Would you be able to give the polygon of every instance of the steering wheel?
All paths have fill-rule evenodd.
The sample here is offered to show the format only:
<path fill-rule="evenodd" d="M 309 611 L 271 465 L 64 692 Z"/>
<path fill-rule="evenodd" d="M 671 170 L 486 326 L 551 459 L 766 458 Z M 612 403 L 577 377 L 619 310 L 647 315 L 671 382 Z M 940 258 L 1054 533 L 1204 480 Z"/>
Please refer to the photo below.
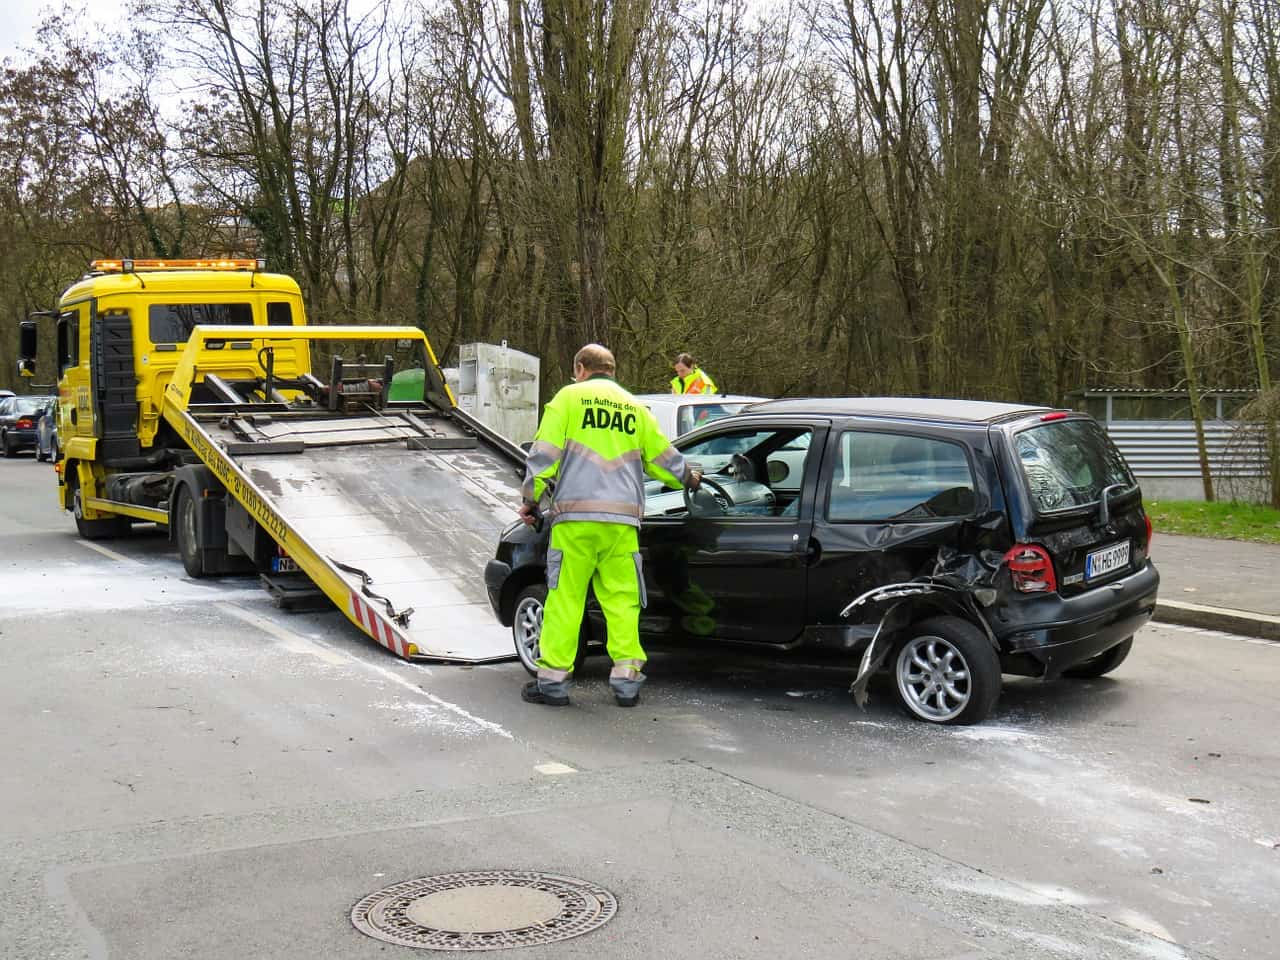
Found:
<path fill-rule="evenodd" d="M 727 514 L 729 507 L 733 505 L 733 500 L 724 486 L 719 482 L 705 475 L 701 479 L 699 490 L 695 492 L 687 486 L 682 489 L 686 508 L 690 516 L 701 515 L 713 516 Z M 697 493 L 701 493 L 703 487 L 711 487 L 710 503 L 706 502 L 708 498 L 703 498 L 704 509 L 695 509 L 695 497 Z"/>

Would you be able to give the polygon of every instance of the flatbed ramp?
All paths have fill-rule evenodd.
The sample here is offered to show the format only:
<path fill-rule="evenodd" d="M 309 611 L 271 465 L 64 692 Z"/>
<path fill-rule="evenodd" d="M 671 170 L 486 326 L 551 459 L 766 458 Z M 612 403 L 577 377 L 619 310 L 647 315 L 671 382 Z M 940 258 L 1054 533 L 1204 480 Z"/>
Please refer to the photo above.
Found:
<path fill-rule="evenodd" d="M 502 528 L 515 519 L 523 462 L 523 452 L 457 410 L 442 411 L 425 404 L 394 404 L 364 413 L 336 413 L 281 404 L 247 406 L 216 404 L 166 405 L 165 416 L 241 507 L 269 534 L 287 556 L 286 569 L 295 564 L 365 633 L 403 658 L 476 663 L 514 658 L 512 635 L 496 621 L 484 592 L 483 571 Z"/>

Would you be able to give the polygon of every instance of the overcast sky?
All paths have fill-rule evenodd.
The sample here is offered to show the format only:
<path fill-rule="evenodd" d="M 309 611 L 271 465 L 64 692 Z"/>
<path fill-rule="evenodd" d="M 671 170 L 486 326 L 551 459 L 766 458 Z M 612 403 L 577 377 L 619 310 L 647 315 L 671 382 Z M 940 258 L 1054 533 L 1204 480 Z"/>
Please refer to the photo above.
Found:
<path fill-rule="evenodd" d="M 12 57 L 22 48 L 34 46 L 36 28 L 46 13 L 60 9 L 62 0 L 0 0 L 0 59 Z M 126 0 L 85 0 L 75 5 L 83 8 L 91 20 L 100 21 L 112 20 L 123 15 L 126 8 Z"/>

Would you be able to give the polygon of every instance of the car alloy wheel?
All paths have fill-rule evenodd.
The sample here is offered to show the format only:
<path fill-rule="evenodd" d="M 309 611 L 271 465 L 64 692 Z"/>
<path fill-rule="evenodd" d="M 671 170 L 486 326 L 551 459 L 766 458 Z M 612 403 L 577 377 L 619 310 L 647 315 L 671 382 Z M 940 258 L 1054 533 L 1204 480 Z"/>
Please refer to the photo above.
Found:
<path fill-rule="evenodd" d="M 513 614 L 512 629 L 517 655 L 525 669 L 531 674 L 536 675 L 538 658 L 540 654 L 539 645 L 543 622 L 545 605 L 545 587 L 540 586 L 524 590 L 519 598 Z"/>
<path fill-rule="evenodd" d="M 958 717 L 969 703 L 973 689 L 970 668 L 962 652 L 950 641 L 940 636 L 922 635 L 913 638 L 904 645 L 898 655 L 895 672 L 899 692 L 908 709 L 921 718 L 935 723 L 945 723 Z"/>

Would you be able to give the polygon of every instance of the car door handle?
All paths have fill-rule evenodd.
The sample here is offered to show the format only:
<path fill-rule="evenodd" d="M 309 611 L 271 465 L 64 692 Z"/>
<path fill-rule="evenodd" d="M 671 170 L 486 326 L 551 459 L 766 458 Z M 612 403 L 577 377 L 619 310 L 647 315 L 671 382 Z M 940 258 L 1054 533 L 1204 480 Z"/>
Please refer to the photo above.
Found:
<path fill-rule="evenodd" d="M 805 554 L 805 561 L 808 566 L 814 566 L 820 561 L 822 554 L 822 547 L 818 540 L 810 536 Z"/>

